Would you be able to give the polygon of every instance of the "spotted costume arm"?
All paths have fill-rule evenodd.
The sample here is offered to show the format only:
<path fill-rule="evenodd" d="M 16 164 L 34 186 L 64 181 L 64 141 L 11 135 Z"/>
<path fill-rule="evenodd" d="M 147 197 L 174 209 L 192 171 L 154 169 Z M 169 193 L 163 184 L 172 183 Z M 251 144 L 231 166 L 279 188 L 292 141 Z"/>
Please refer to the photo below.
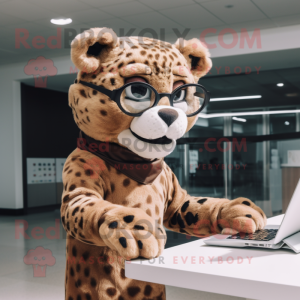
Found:
<path fill-rule="evenodd" d="M 104 200 L 104 196 L 106 188 L 105 182 L 99 175 L 100 168 L 97 169 L 90 167 L 93 166 L 93 161 L 84 155 L 78 155 L 77 151 L 83 152 L 80 150 L 75 150 L 69 157 L 66 162 L 63 171 L 63 179 L 64 189 L 62 197 L 61 214 L 62 223 L 68 234 L 81 241 L 88 244 L 94 244 L 100 246 L 104 246 L 105 244 L 99 234 L 99 221 L 104 213 L 109 210 L 113 209 L 114 205 Z"/>
<path fill-rule="evenodd" d="M 245 198 L 238 198 L 234 200 L 206 197 L 195 197 L 188 195 L 186 191 L 182 189 L 176 177 L 169 167 L 166 166 L 167 179 L 170 184 L 168 188 L 167 199 L 165 205 L 164 226 L 174 231 L 200 237 L 204 237 L 209 235 L 218 233 L 227 234 L 233 234 L 239 232 L 246 232 L 251 233 L 263 228 L 266 224 L 266 217 L 262 210 L 251 201 Z"/>
<path fill-rule="evenodd" d="M 62 223 L 66 231 L 75 238 L 85 243 L 100 246 L 107 246 L 112 249 L 117 251 L 123 258 L 129 259 L 141 256 L 148 258 L 157 256 L 162 253 L 165 243 L 165 232 L 162 226 L 157 227 L 154 219 L 152 218 L 139 208 L 132 208 L 114 204 L 105 200 L 105 195 L 111 192 L 111 186 L 108 180 L 108 172 L 107 168 L 102 160 L 85 151 L 79 150 L 75 150 L 67 160 L 63 172 L 64 192 L 63 192 L 61 209 Z"/>

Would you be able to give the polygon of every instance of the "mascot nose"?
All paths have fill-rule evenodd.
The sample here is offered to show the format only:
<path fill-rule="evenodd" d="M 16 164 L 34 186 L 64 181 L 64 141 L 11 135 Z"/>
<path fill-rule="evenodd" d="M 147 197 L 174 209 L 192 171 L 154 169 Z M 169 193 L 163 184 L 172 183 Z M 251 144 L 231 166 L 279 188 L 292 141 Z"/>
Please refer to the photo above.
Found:
<path fill-rule="evenodd" d="M 176 110 L 168 108 L 163 108 L 158 111 L 158 114 L 163 121 L 169 126 L 178 118 L 178 112 Z"/>

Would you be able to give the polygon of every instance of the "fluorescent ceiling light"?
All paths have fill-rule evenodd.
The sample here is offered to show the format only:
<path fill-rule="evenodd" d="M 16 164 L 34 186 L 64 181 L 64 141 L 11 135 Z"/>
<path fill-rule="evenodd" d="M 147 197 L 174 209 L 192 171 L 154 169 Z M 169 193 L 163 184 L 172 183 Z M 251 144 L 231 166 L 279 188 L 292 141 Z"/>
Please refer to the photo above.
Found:
<path fill-rule="evenodd" d="M 66 25 L 72 23 L 72 19 L 70 18 L 66 18 L 68 19 L 51 19 L 51 21 L 49 21 L 53 24 L 58 25 Z"/>
<path fill-rule="evenodd" d="M 219 101 L 234 100 L 252 99 L 257 99 L 263 97 L 260 95 L 254 95 L 250 96 L 245 96 L 233 97 L 217 98 L 211 98 L 210 101 Z"/>
<path fill-rule="evenodd" d="M 206 114 L 200 113 L 199 116 L 201 118 L 212 118 L 228 116 L 234 117 L 235 116 L 241 116 L 260 115 L 264 115 L 279 114 L 300 113 L 300 109 L 296 110 L 293 110 L 267 111 L 246 112 L 230 113 L 222 113 L 210 114 Z"/>
<path fill-rule="evenodd" d="M 233 117 L 232 118 L 233 120 L 241 122 L 247 122 L 247 120 L 243 118 Z"/>
<path fill-rule="evenodd" d="M 284 86 L 284 83 L 278 83 L 277 86 L 280 87 Z"/>

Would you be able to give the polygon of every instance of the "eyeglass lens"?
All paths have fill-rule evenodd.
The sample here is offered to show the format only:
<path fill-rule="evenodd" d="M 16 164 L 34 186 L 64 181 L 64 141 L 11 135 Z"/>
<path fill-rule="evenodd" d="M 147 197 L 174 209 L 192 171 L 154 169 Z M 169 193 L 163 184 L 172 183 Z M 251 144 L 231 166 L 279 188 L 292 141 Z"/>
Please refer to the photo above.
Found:
<path fill-rule="evenodd" d="M 133 82 L 133 83 L 126 87 L 123 91 L 121 95 L 121 100 L 120 102 L 124 110 L 129 112 L 132 113 L 140 113 L 153 106 L 155 102 L 155 93 L 152 89 L 145 85 L 140 83 Z"/>
<path fill-rule="evenodd" d="M 140 113 L 150 108 L 154 105 L 155 101 L 156 94 L 153 89 L 143 83 L 133 82 L 125 88 L 122 92 L 120 102 L 124 110 L 130 113 Z M 204 90 L 200 86 L 196 85 L 192 85 L 188 86 L 184 86 L 176 90 L 175 95 L 173 92 L 173 106 L 181 110 L 188 115 L 195 113 L 204 105 L 205 95 Z"/>
<path fill-rule="evenodd" d="M 182 110 L 188 115 L 195 113 L 204 105 L 205 96 L 205 92 L 204 91 L 200 86 L 193 85 L 189 86 L 180 88 L 175 92 L 175 96 L 173 96 L 173 106 Z"/>

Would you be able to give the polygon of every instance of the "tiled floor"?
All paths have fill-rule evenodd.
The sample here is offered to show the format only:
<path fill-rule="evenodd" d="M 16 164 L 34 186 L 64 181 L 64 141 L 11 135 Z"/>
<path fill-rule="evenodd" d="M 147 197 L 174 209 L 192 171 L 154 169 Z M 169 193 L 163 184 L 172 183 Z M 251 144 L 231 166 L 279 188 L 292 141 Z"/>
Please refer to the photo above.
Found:
<path fill-rule="evenodd" d="M 64 285 L 65 259 L 65 233 L 63 228 L 59 227 L 56 233 L 58 238 L 53 239 L 49 234 L 47 238 L 47 230 L 50 231 L 51 227 L 55 227 L 55 220 L 60 218 L 59 211 L 49 212 L 50 213 L 35 214 L 19 217 L 0 217 L 0 266 L 0 299 L 11 300 L 53 300 L 64 300 Z M 194 291 L 185 291 L 172 287 L 167 287 L 167 300 L 175 299 L 184 292 L 184 299 L 194 300 L 198 299 L 205 300 L 230 300 L 227 296 L 218 295 L 209 293 L 202 293 Z M 168 234 L 168 246 L 173 246 L 193 240 L 183 235 L 170 232 Z M 54 265 L 48 265 L 46 269 L 45 277 L 39 277 L 32 264 L 26 264 L 25 262 L 29 263 L 40 264 L 44 261 L 53 264 L 54 258 L 51 263 L 50 255 L 56 259 Z M 28 261 L 24 258 L 30 250 L 34 250 L 38 247 L 42 247 L 51 251 L 47 253 L 42 248 L 40 253 L 36 253 L 32 255 L 33 261 Z M 21 233 L 23 224 L 25 224 L 25 236 Z M 55 230 L 49 233 L 54 236 Z M 242 298 L 233 298 L 237 300 Z M 34 261 L 35 256 L 37 260 Z"/>
<path fill-rule="evenodd" d="M 65 241 L 62 237 L 63 229 L 59 227 L 60 239 L 48 239 L 45 233 L 48 227 L 55 227 L 55 219 L 59 219 L 59 211 L 55 212 L 16 217 L 9 217 L 1 216 L 0 219 L 0 262 L 1 266 L 0 271 L 0 299 L 24 299 L 28 300 L 43 299 L 64 299 L 64 281 L 65 259 Z M 46 266 L 46 277 L 34 277 L 33 265 L 25 265 L 24 258 L 28 251 L 38 247 L 42 247 L 51 251 L 55 259 L 55 264 L 52 266 Z M 22 230 L 22 225 L 16 225 L 17 220 L 24 220 L 28 223 L 28 227 L 25 232 L 29 235 L 25 237 L 21 234 L 18 236 L 17 232 Z M 37 230 L 44 231 L 44 234 L 39 234 L 32 236 Z M 54 230 L 50 233 L 54 236 Z"/>

